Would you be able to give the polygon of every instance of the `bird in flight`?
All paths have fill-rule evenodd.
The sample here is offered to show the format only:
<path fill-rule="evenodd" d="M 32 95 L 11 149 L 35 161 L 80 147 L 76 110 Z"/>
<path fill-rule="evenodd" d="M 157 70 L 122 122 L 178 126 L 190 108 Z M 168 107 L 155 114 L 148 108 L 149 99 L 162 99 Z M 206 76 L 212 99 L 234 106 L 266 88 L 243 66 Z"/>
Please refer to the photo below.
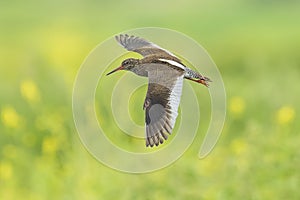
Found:
<path fill-rule="evenodd" d="M 179 104 L 182 92 L 183 80 L 184 78 L 204 85 L 208 87 L 208 82 L 212 82 L 209 78 L 201 75 L 201 74 L 185 66 L 180 59 L 170 52 L 162 48 L 155 44 L 137 36 L 130 36 L 126 34 L 116 35 L 115 38 L 119 44 L 129 51 L 132 51 L 140 54 L 144 57 L 141 59 L 129 58 L 124 60 L 119 67 L 108 73 L 107 76 L 117 71 L 122 70 L 131 71 L 139 76 L 148 77 L 148 88 L 143 107 L 145 111 L 146 147 L 162 144 L 168 138 L 168 134 L 172 133 L 178 113 Z"/>

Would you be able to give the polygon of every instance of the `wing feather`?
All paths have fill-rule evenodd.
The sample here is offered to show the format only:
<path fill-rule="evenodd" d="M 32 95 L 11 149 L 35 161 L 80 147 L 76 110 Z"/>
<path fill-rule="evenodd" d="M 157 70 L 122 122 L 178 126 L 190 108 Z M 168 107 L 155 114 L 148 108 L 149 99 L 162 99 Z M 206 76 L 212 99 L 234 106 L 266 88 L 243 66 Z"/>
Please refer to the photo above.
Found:
<path fill-rule="evenodd" d="M 120 44 L 126 49 L 129 51 L 132 51 L 140 54 L 145 57 L 155 55 L 159 56 L 160 58 L 164 58 L 174 60 L 178 62 L 182 62 L 175 55 L 168 51 L 162 48 L 157 45 L 142 38 L 135 36 L 130 36 L 126 34 L 121 34 L 116 36 L 115 37 L 115 38 L 118 42 Z"/>
<path fill-rule="evenodd" d="M 148 89 L 146 97 L 145 102 L 147 102 L 145 109 L 146 119 L 146 146 L 157 146 L 161 143 L 168 138 L 168 134 L 171 134 L 173 129 L 175 125 L 176 119 L 178 115 L 178 109 L 180 101 L 182 90 L 184 72 L 169 67 L 165 65 L 159 64 L 155 65 L 151 64 L 151 67 L 147 66 L 149 81 L 148 85 Z"/>

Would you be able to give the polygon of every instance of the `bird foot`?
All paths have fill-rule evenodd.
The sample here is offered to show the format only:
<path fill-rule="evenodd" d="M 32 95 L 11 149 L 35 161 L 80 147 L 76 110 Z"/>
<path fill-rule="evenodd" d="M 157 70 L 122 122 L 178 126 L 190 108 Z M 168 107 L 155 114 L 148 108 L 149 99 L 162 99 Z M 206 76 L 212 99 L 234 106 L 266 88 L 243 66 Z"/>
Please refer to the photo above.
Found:
<path fill-rule="evenodd" d="M 204 85 L 207 87 L 209 87 L 209 83 L 207 82 L 211 82 L 209 78 L 208 80 L 203 78 L 202 80 L 202 78 L 198 80 L 194 80 L 194 81 Z M 205 78 L 206 78 L 206 77 L 205 76 Z"/>

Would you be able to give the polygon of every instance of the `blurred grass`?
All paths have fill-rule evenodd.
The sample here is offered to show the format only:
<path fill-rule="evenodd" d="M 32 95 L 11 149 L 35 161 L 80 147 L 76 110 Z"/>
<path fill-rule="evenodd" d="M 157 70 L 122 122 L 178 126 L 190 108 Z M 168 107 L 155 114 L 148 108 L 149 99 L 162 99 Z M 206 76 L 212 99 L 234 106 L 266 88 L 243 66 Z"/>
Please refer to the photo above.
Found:
<path fill-rule="evenodd" d="M 0 6 L 0 92 L 0 199 L 246 199 L 299 199 L 300 176 L 299 172 L 300 160 L 299 147 L 300 143 L 299 126 L 299 103 L 300 50 L 299 1 L 239 1 L 235 0 L 206 2 L 193 0 L 185 3 L 181 1 L 122 1 L 118 2 L 104 1 L 65 1 L 37 1 L 1 1 Z M 206 48 L 218 66 L 225 83 L 228 101 L 228 114 L 223 133 L 214 151 L 205 160 L 198 160 L 196 156 L 203 137 L 199 134 L 192 146 L 181 159 L 168 168 L 151 174 L 133 175 L 116 172 L 100 164 L 89 155 L 79 141 L 72 119 L 71 100 L 72 85 L 77 71 L 89 51 L 106 38 L 121 31 L 137 27 L 159 26 L 178 30 L 192 37 Z M 108 125 L 113 126 L 113 121 L 108 119 Z"/>

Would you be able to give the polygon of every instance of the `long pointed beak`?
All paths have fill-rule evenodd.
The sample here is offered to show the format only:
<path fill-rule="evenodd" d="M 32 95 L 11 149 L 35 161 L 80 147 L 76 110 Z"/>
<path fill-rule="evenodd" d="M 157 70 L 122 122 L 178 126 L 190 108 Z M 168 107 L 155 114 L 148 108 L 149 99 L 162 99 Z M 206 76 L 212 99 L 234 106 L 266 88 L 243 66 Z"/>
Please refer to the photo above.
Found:
<path fill-rule="evenodd" d="M 123 69 L 123 68 L 122 64 L 121 66 L 106 74 L 106 76 L 107 76 L 115 72 Z"/>

